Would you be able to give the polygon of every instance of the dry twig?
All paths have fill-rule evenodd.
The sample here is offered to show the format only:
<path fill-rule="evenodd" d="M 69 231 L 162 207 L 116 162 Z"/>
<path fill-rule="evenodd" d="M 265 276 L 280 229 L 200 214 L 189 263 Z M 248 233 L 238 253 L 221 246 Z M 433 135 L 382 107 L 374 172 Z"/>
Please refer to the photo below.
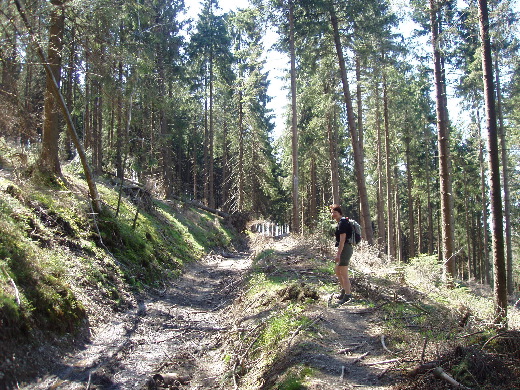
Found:
<path fill-rule="evenodd" d="M 442 367 L 436 367 L 433 372 L 434 376 L 440 379 L 442 379 L 449 383 L 456 388 L 465 389 L 469 390 L 470 389 L 466 387 L 457 381 L 443 370 Z"/>

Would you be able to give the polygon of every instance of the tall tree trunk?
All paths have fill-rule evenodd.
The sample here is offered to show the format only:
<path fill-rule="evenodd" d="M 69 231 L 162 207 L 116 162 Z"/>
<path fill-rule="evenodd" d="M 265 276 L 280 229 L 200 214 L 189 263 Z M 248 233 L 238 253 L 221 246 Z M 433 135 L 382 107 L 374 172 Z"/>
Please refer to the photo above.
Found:
<path fill-rule="evenodd" d="M 413 258 L 416 256 L 415 245 L 415 230 L 414 207 L 414 199 L 412 194 L 413 184 L 412 173 L 410 159 L 410 140 L 407 136 L 405 139 L 406 145 L 406 158 L 407 180 L 408 209 L 408 221 L 409 229 L 408 248 L 408 252 L 409 258 Z"/>
<path fill-rule="evenodd" d="M 484 147 L 482 138 L 481 123 L 479 112 L 480 111 L 476 110 L 476 123 L 478 131 L 479 145 L 480 180 L 481 198 L 482 205 L 481 206 L 482 214 L 483 236 L 483 249 L 482 253 L 484 265 L 483 271 L 485 275 L 485 280 L 487 284 L 491 283 L 489 255 L 488 220 L 488 208 L 487 199 L 488 199 L 485 182 L 486 180 L 486 173 L 484 159 Z"/>
<path fill-rule="evenodd" d="M 66 102 L 69 112 L 73 112 L 73 101 L 74 81 L 74 76 L 76 72 L 76 68 L 75 59 L 76 55 L 75 28 L 72 28 L 71 33 L 72 39 L 70 45 L 70 51 L 68 64 L 67 71 L 67 80 L 66 91 L 65 96 Z M 66 132 L 65 143 L 65 152 L 67 160 L 71 161 L 74 157 L 72 141 L 69 132 Z"/>
<path fill-rule="evenodd" d="M 357 140 L 360 147 L 360 153 L 361 155 L 360 160 L 364 162 L 364 151 L 363 147 L 364 143 L 363 113 L 362 99 L 361 72 L 359 55 L 357 55 L 355 60 L 356 68 L 356 87 L 357 109 L 357 132 L 358 138 Z M 363 207 L 364 203 L 359 201 L 360 213 L 361 216 L 364 215 Z M 359 190 L 358 186 L 358 195 L 360 198 Z M 365 234 L 366 237 L 366 231 Z"/>
<path fill-rule="evenodd" d="M 392 158 L 390 141 L 389 115 L 386 76 L 385 70 L 383 73 L 383 108 L 385 137 L 385 148 L 386 188 L 387 221 L 387 253 L 390 259 L 396 259 L 395 227 L 395 218 L 393 205 L 394 195 L 392 165 Z"/>
<path fill-rule="evenodd" d="M 338 21 L 334 7 L 334 4 L 331 4 L 329 9 L 331 24 L 333 28 L 334 39 L 341 75 L 344 99 L 347 112 L 349 130 L 351 138 L 354 157 L 354 165 L 361 207 L 363 229 L 365 238 L 369 244 L 373 244 L 373 233 L 366 186 L 362 148 L 359 142 L 356 126 L 356 122 L 352 102 L 347 76 L 342 46 L 339 32 Z"/>
<path fill-rule="evenodd" d="M 316 227 L 317 223 L 318 212 L 317 207 L 317 172 L 316 161 L 317 159 L 314 155 L 310 162 L 311 166 L 310 167 L 310 189 L 309 216 L 311 227 Z"/>
<path fill-rule="evenodd" d="M 230 153 L 229 127 L 227 119 L 226 118 L 223 125 L 223 138 L 224 136 L 223 145 L 223 173 L 222 196 L 222 210 L 225 212 L 229 212 L 229 208 L 230 200 L 229 192 L 231 177 L 231 172 L 230 161 L 229 157 Z"/>
<path fill-rule="evenodd" d="M 115 159 L 116 173 L 118 178 L 123 179 L 124 175 L 123 170 L 123 161 L 122 154 L 123 156 L 122 147 L 124 142 L 123 137 L 124 132 L 123 131 L 123 65 L 121 61 L 118 64 L 118 90 L 117 94 L 116 135 L 116 154 Z"/>
<path fill-rule="evenodd" d="M 512 242 L 511 229 L 510 206 L 509 175 L 508 156 L 505 129 L 502 108 L 502 93 L 500 79 L 500 71 L 497 52 L 495 60 L 495 72 L 496 84 L 497 108 L 499 131 L 501 146 L 502 177 L 503 181 L 504 204 L 505 226 L 506 259 L 507 279 L 507 288 L 508 294 L 512 294 L 514 291 L 513 278 L 513 265 Z"/>
<path fill-rule="evenodd" d="M 208 152 L 209 162 L 209 173 L 208 171 L 209 179 L 209 196 L 208 203 L 210 208 L 215 208 L 214 173 L 214 106 L 214 84 L 213 53 L 213 47 L 210 52 L 210 60 L 209 64 L 210 68 L 210 98 L 209 102 L 210 106 L 209 113 L 209 148 Z"/>
<path fill-rule="evenodd" d="M 464 199 L 465 221 L 466 240 L 467 262 L 467 280 L 470 280 L 472 275 L 474 274 L 475 270 L 472 266 L 471 257 L 471 238 L 472 216 L 469 207 L 470 195 L 468 189 L 466 173 L 464 173 Z"/>
<path fill-rule="evenodd" d="M 338 165 L 337 140 L 337 133 L 331 117 L 332 115 L 329 109 L 326 114 L 327 130 L 327 134 L 329 150 L 329 156 L 331 179 L 333 204 L 340 204 L 339 191 L 339 169 Z"/>
<path fill-rule="evenodd" d="M 492 226 L 493 260 L 495 281 L 494 286 L 494 290 L 496 310 L 496 322 L 507 327 L 507 283 L 504 245 L 503 216 L 501 196 L 500 171 L 496 111 L 490 42 L 487 0 L 478 0 L 479 12 L 480 32 L 482 43 L 482 60 L 484 92 L 488 133 L 488 143 L 490 186 L 490 191 Z"/>
<path fill-rule="evenodd" d="M 430 16 L 434 66 L 434 72 L 436 96 L 439 161 L 440 193 L 441 206 L 442 252 L 444 263 L 444 275 L 446 283 L 452 287 L 452 280 L 456 274 L 455 259 L 453 258 L 454 248 L 454 240 L 453 219 L 452 215 L 453 205 L 450 173 L 449 138 L 445 89 L 443 81 L 443 72 L 441 62 L 441 56 L 438 32 L 438 3 L 434 0 L 430 0 Z"/>
<path fill-rule="evenodd" d="M 99 90 L 97 81 L 92 81 L 92 89 L 95 95 L 93 100 L 92 121 L 92 142 L 91 146 L 92 150 L 92 164 L 93 170 L 95 174 L 100 174 L 98 163 L 98 155 L 99 151 L 98 146 L 98 139 L 99 135 L 98 133 L 99 129 L 98 124 L 99 99 Z"/>
<path fill-rule="evenodd" d="M 297 119 L 296 92 L 296 75 L 294 29 L 294 1 L 289 1 L 289 17 L 290 33 L 289 42 L 290 46 L 291 76 L 291 88 L 292 110 L 292 192 L 293 203 L 292 210 L 292 229 L 294 233 L 299 234 L 300 230 L 299 202 L 298 189 L 299 185 L 298 170 L 298 142 Z"/>
<path fill-rule="evenodd" d="M 417 228 L 418 247 L 417 245 L 418 250 L 418 254 L 420 254 L 424 253 L 423 250 L 424 246 L 423 241 L 423 230 L 422 232 L 423 223 L 422 208 L 421 201 L 418 197 L 416 201 L 417 218 L 417 222 L 418 230 Z"/>
<path fill-rule="evenodd" d="M 53 93 L 53 81 L 48 74 L 46 80 L 46 86 L 44 102 L 44 117 L 42 141 L 42 148 L 39 160 L 39 169 L 58 176 L 62 176 L 59 158 L 59 147 L 60 125 L 59 105 L 56 98 Z M 64 2 L 57 0 L 52 1 L 49 32 L 49 42 L 47 60 L 50 66 L 54 78 L 59 88 L 61 75 L 61 54 L 63 46 L 63 39 L 65 23 L 64 8 Z"/>
<path fill-rule="evenodd" d="M 395 222 L 395 230 L 396 252 L 396 258 L 399 262 L 403 262 L 403 250 L 401 228 L 401 220 L 399 192 L 399 181 L 397 180 L 398 174 L 398 169 L 396 165 L 394 167 L 394 174 L 396 178 L 395 183 L 394 194 L 394 198 Z"/>
<path fill-rule="evenodd" d="M 245 182 L 244 173 L 244 147 L 245 149 L 244 140 L 244 127 L 243 120 L 244 114 L 243 112 L 242 91 L 240 91 L 239 96 L 239 119 L 238 123 L 239 139 L 239 148 L 238 171 L 238 211 L 243 211 L 244 207 L 244 180 Z"/>
<path fill-rule="evenodd" d="M 99 96 L 97 100 L 97 117 L 98 127 L 97 132 L 98 136 L 97 141 L 97 162 L 96 171 L 100 173 L 102 172 L 103 160 L 103 98 L 102 87 L 101 83 L 98 83 L 98 92 Z"/>
<path fill-rule="evenodd" d="M 385 213 L 384 198 L 385 200 L 384 185 L 383 160 L 382 141 L 381 115 L 379 89 L 379 82 L 376 83 L 376 113 L 377 147 L 377 172 L 378 178 L 377 201 L 377 222 L 378 243 L 379 247 L 386 247 L 385 220 Z"/>
<path fill-rule="evenodd" d="M 204 95 L 205 93 L 204 100 L 205 98 L 204 107 L 204 129 L 203 152 L 203 181 L 204 185 L 203 196 L 203 202 L 207 207 L 209 204 L 209 117 L 208 94 L 208 80 L 207 75 L 204 80 L 205 84 Z"/>

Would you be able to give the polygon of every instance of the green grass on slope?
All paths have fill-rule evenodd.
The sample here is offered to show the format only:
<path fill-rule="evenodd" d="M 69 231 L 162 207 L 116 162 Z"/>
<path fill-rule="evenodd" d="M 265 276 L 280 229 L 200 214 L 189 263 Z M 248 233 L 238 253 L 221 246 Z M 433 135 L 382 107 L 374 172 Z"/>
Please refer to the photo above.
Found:
<path fill-rule="evenodd" d="M 134 291 L 151 286 L 158 287 L 165 281 L 179 274 L 183 264 L 198 258 L 212 248 L 230 246 L 233 239 L 233 233 L 222 225 L 220 219 L 208 213 L 155 201 L 155 206 L 147 213 L 123 196 L 118 217 L 115 213 L 118 200 L 117 186 L 112 186 L 108 183 L 98 183 L 98 190 L 103 203 L 103 213 L 93 219 L 89 207 L 86 183 L 77 174 L 66 175 L 66 182 L 38 183 L 33 180 L 15 183 L 0 177 L 0 317 L 1 339 L 30 334 L 33 329 L 41 329 L 60 332 L 75 331 L 88 310 L 82 297 L 94 296 L 107 304 L 118 306 L 124 299 L 123 291 Z"/>

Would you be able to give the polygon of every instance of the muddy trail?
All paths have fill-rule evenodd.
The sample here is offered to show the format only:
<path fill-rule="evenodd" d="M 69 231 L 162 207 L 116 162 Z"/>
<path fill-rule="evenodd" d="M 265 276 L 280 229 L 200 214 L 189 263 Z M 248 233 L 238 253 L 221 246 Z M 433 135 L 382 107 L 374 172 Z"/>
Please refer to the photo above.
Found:
<path fill-rule="evenodd" d="M 396 361 L 381 343 L 376 310 L 359 301 L 339 306 L 331 293 L 321 293 L 307 306 L 305 315 L 312 319 L 312 323 L 295 331 L 290 338 L 280 345 L 285 355 L 268 368 L 260 367 L 257 359 L 250 357 L 251 348 L 236 340 L 245 339 L 260 327 L 259 316 L 251 315 L 259 305 L 264 312 L 276 313 L 278 304 L 285 304 L 286 298 L 261 298 L 250 301 L 244 300 L 244 282 L 250 272 L 254 257 L 262 251 L 272 253 L 267 263 L 255 263 L 255 267 L 264 267 L 267 273 L 289 273 L 300 282 L 325 280 L 334 283 L 335 279 L 329 274 L 316 271 L 316 252 L 288 237 L 281 240 L 265 240 L 250 252 L 208 256 L 187 266 L 182 276 L 177 279 L 164 291 L 137 300 L 133 308 L 124 312 L 114 313 L 102 325 L 92 329 L 88 343 L 81 349 L 69 354 L 36 381 L 25 385 L 22 389 L 204 389 L 277 388 L 285 373 L 297 364 L 312 368 L 313 374 L 306 382 L 306 389 L 367 389 L 388 390 L 397 378 L 388 374 Z M 238 367 L 247 368 L 249 377 L 253 377 L 257 371 L 256 385 L 245 384 Z M 236 360 L 234 364 L 223 358 L 231 349 Z M 323 262 L 329 261 L 323 254 Z"/>
<path fill-rule="evenodd" d="M 251 261 L 247 253 L 235 253 L 231 255 L 210 255 L 198 262 L 188 265 L 183 275 L 162 292 L 137 301 L 133 309 L 120 313 L 114 313 L 111 319 L 98 329 L 91 329 L 91 340 L 83 349 L 65 358 L 53 369 L 52 373 L 22 388 L 27 389 L 141 389 L 154 388 L 167 382 L 181 382 L 191 389 L 206 389 L 219 388 L 224 368 L 221 358 L 214 356 L 227 329 L 226 312 L 232 303 Z M 167 374 L 175 373 L 176 377 Z"/>

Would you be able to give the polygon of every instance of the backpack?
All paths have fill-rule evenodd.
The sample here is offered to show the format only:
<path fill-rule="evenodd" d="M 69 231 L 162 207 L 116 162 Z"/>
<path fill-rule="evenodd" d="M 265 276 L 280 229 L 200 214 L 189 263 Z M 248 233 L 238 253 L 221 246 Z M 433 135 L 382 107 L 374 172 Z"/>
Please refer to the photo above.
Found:
<path fill-rule="evenodd" d="M 361 227 L 358 222 L 352 219 L 348 219 L 353 231 L 352 235 L 349 239 L 349 243 L 353 245 L 358 244 L 361 240 L 362 239 L 361 232 Z"/>

